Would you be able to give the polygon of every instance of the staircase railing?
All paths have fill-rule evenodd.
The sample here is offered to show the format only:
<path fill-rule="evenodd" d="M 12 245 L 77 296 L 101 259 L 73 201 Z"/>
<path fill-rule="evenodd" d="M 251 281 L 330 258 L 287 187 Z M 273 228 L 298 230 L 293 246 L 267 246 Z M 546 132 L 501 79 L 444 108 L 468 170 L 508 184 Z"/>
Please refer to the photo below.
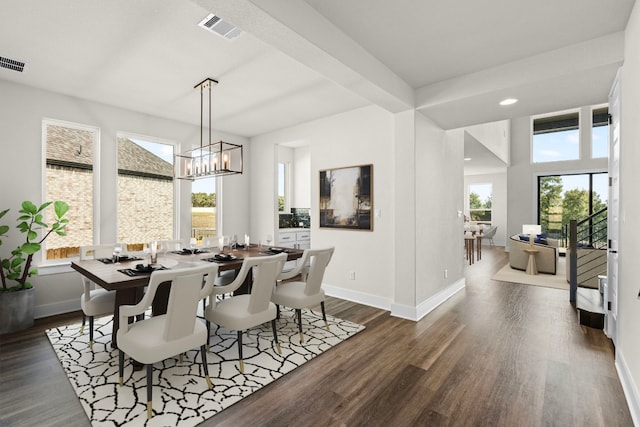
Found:
<path fill-rule="evenodd" d="M 607 268 L 607 209 L 606 207 L 582 220 L 570 220 L 566 234 L 569 238 L 568 247 L 568 254 L 570 285 L 570 301 L 574 303 L 578 287 L 598 288 L 598 276 L 606 274 Z"/>

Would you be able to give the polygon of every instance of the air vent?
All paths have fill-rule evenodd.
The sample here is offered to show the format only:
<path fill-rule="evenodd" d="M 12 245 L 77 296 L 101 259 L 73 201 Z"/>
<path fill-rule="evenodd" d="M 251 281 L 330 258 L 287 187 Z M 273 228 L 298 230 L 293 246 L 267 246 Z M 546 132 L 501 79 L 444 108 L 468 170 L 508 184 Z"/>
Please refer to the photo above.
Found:
<path fill-rule="evenodd" d="M 19 61 L 0 56 L 0 68 L 4 68 L 19 72 L 23 72 L 26 65 L 26 63 Z"/>
<path fill-rule="evenodd" d="M 210 14 L 198 24 L 202 29 L 203 28 L 220 36 L 228 40 L 232 40 L 236 38 L 241 34 L 241 30 L 232 24 L 228 22 L 223 20 L 219 17 L 214 14 Z"/>

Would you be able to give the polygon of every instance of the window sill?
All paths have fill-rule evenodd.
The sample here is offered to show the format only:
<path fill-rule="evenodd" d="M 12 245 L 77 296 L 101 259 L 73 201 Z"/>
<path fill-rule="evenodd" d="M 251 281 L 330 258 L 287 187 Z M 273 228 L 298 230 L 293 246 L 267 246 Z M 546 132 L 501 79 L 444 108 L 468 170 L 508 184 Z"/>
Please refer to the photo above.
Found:
<path fill-rule="evenodd" d="M 69 273 L 75 271 L 71 267 L 71 260 L 67 260 L 63 261 L 59 261 L 42 265 L 37 266 L 38 270 L 38 275 L 43 276 L 55 274 Z"/>

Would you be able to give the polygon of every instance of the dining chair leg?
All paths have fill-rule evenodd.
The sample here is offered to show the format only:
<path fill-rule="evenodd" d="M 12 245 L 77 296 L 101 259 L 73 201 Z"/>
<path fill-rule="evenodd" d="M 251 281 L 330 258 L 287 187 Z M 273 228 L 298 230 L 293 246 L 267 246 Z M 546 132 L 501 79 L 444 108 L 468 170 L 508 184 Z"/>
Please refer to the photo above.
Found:
<path fill-rule="evenodd" d="M 205 345 L 202 345 L 200 349 L 201 353 L 203 370 L 205 374 L 205 378 L 209 389 L 212 389 L 213 387 L 209 374 L 208 367 L 207 359 L 206 355 L 207 351 Z"/>
<path fill-rule="evenodd" d="M 147 418 L 151 420 L 152 414 L 152 389 L 153 369 L 153 365 L 148 363 L 146 372 L 147 382 Z"/>
<path fill-rule="evenodd" d="M 244 373 L 244 364 L 242 350 L 242 336 L 243 332 L 238 330 L 237 335 L 238 348 L 239 358 L 239 368 L 241 373 Z"/>
<path fill-rule="evenodd" d="M 85 325 L 86 321 L 86 316 L 83 311 L 82 320 L 82 322 L 80 332 L 80 334 L 81 336 L 84 332 Z"/>
<path fill-rule="evenodd" d="M 274 319 L 271 321 L 274 338 L 275 343 L 278 354 L 282 354 L 280 344 L 278 340 L 276 328 L 276 320 Z"/>
<path fill-rule="evenodd" d="M 210 332 L 211 328 L 210 321 L 208 320 L 206 320 L 207 336 L 207 341 L 206 346 L 208 352 L 210 348 Z"/>
<path fill-rule="evenodd" d="M 296 309 L 297 318 L 299 331 L 300 341 L 301 344 L 305 343 L 304 342 L 304 338 L 302 330 L 301 310 L 302 309 Z"/>
<path fill-rule="evenodd" d="M 323 300 L 321 303 L 321 308 L 323 319 L 325 323 L 326 329 L 329 330 L 329 325 L 327 321 L 326 313 L 325 308 L 325 304 Z"/>
<path fill-rule="evenodd" d="M 93 346 L 94 335 L 93 337 L 94 331 L 93 333 L 94 325 L 94 316 L 89 316 L 89 336 L 90 340 L 89 341 L 89 346 L 91 350 Z"/>
<path fill-rule="evenodd" d="M 119 350 L 119 385 L 122 386 L 123 384 L 124 361 L 124 352 L 121 350 Z"/>
<path fill-rule="evenodd" d="M 276 311 L 277 309 L 276 319 L 279 320 L 280 318 L 280 307 L 277 303 L 276 305 Z"/>

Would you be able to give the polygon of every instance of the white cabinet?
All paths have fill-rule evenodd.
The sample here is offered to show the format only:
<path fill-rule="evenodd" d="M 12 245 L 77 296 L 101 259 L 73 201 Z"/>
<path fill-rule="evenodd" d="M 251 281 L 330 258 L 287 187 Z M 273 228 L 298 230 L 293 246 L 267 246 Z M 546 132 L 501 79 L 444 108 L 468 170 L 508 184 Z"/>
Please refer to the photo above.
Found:
<path fill-rule="evenodd" d="M 310 231 L 308 230 L 285 229 L 283 230 L 281 229 L 278 234 L 277 245 L 283 247 L 293 248 L 304 249 L 310 248 Z"/>
<path fill-rule="evenodd" d="M 296 232 L 284 232 L 280 231 L 278 236 L 277 245 L 278 246 L 290 248 L 295 248 L 296 242 Z"/>
<path fill-rule="evenodd" d="M 310 232 L 308 231 L 300 231 L 296 232 L 296 244 L 298 249 L 309 249 L 310 247 Z"/>

